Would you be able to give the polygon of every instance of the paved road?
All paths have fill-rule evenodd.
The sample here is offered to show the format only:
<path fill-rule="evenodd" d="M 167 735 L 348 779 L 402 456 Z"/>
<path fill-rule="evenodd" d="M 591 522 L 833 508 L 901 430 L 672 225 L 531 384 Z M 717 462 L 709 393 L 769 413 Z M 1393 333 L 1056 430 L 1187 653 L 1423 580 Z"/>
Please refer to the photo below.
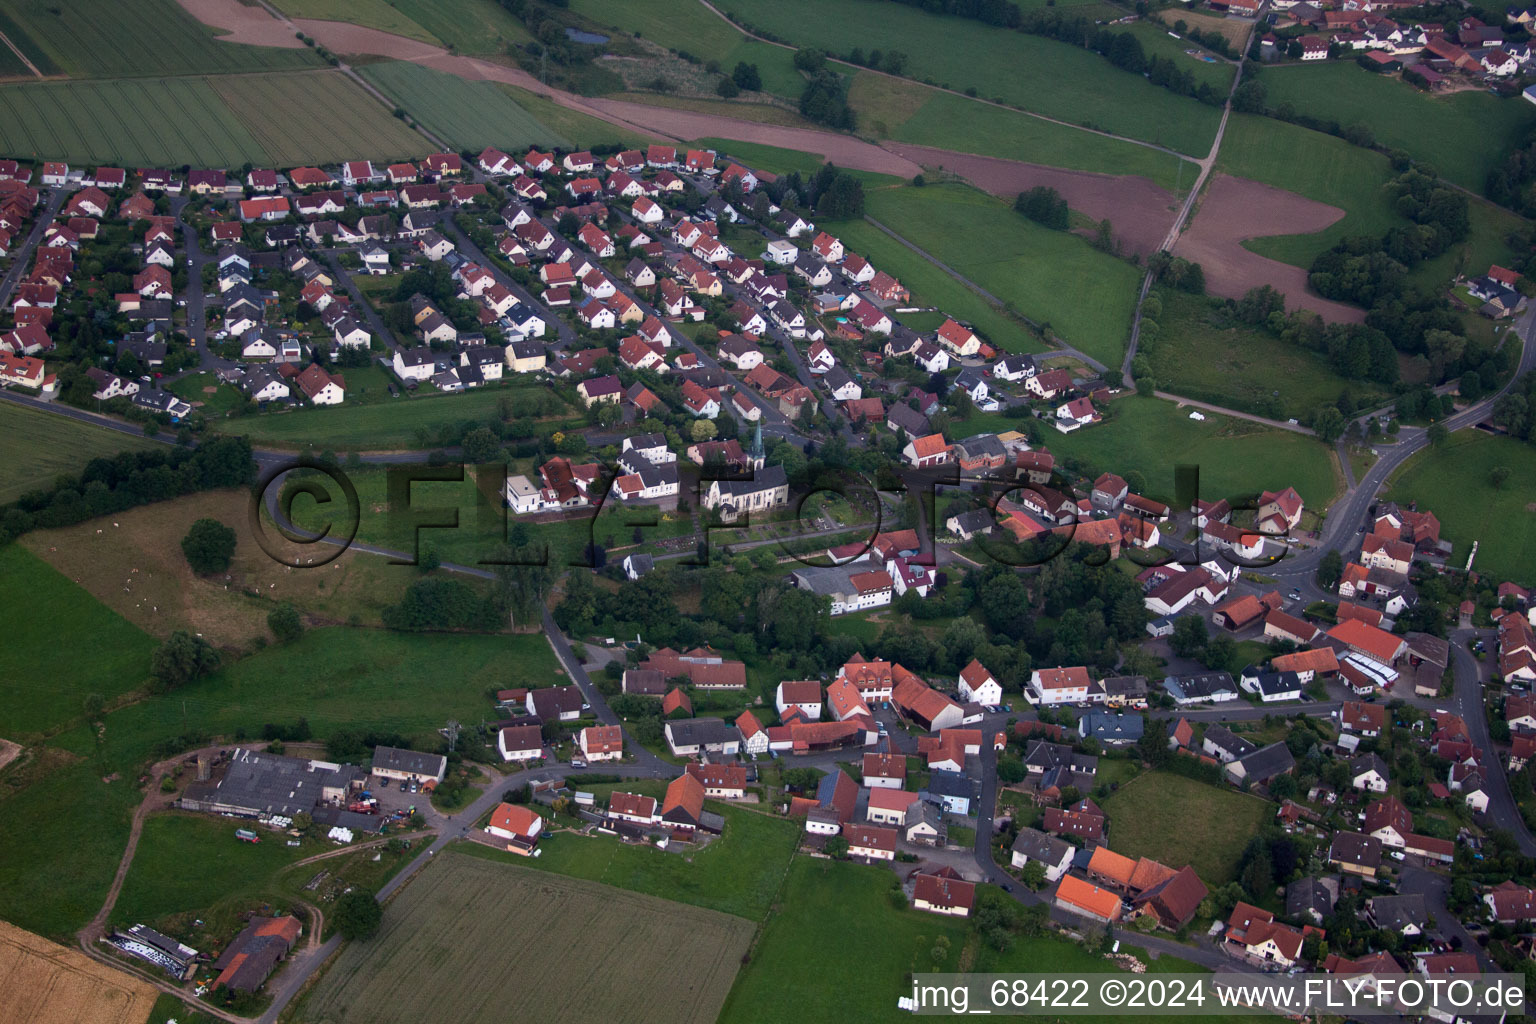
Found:
<path fill-rule="evenodd" d="M 562 318 L 557 316 L 508 275 L 480 249 L 458 225 L 450 214 L 439 221 L 439 227 L 464 255 L 491 273 L 496 280 L 514 294 L 518 299 L 543 318 L 555 332 L 555 337 L 552 341 L 560 348 L 565 348 L 576 343 L 579 339 L 574 329 Z"/>
<path fill-rule="evenodd" d="M 199 361 L 185 372 L 196 372 L 210 356 L 207 337 L 203 267 L 213 258 L 203 250 L 197 230 L 183 218 L 190 201 L 187 196 L 174 196 L 170 201 L 172 214 L 176 219 L 182 237 L 187 283 L 183 298 L 186 320 L 185 331 L 192 344 L 197 346 Z"/>
<path fill-rule="evenodd" d="M 34 224 L 21 246 L 15 249 L 11 257 L 12 265 L 0 281 L 0 307 L 8 306 L 13 292 L 30 267 L 32 254 L 61 208 L 69 194 L 69 189 L 55 188 L 47 192 L 47 198 L 40 209 L 36 211 Z"/>

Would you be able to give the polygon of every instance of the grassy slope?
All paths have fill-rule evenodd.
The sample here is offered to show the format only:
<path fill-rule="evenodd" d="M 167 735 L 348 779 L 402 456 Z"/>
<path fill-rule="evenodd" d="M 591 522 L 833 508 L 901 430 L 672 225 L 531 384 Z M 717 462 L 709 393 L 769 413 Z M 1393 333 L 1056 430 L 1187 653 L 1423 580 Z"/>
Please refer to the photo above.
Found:
<path fill-rule="evenodd" d="M 437 0 L 388 0 L 392 6 L 461 54 L 502 53 L 508 43 L 524 43 L 531 39 L 526 29 L 495 0 L 457 0 L 449 5 Z"/>
<path fill-rule="evenodd" d="M 1107 364 L 1117 366 L 1123 353 L 1140 277 L 1135 267 L 1095 250 L 1083 238 L 1041 227 L 1014 213 L 1003 202 L 967 187 L 949 185 L 876 191 L 867 196 L 867 213 L 1033 320 L 1050 323 L 1057 336 Z"/>
<path fill-rule="evenodd" d="M 0 647 L 0 687 L 6 699 L 0 703 L 0 737 L 17 740 L 32 734 L 52 730 L 81 716 L 83 699 L 94 692 L 109 700 L 142 685 L 147 679 L 152 640 L 24 548 L 14 544 L 0 549 L 0 607 L 27 612 L 9 617 L 7 642 Z M 66 643 L 70 632 L 89 643 Z"/>
<path fill-rule="evenodd" d="M 725 815 L 727 824 L 723 835 L 700 851 L 681 855 L 622 843 L 612 837 L 584 837 L 566 833 L 551 835 L 540 844 L 543 853 L 537 860 L 526 860 L 478 846 L 465 847 L 465 853 L 500 861 L 512 860 L 536 868 L 728 913 L 756 921 L 763 919 L 776 898 L 799 837 L 800 823 L 717 802 L 708 808 Z"/>
<path fill-rule="evenodd" d="M 1336 400 L 1342 390 L 1350 390 L 1363 402 L 1379 404 L 1389 398 L 1389 392 L 1369 383 L 1347 381 L 1334 372 L 1323 356 L 1242 325 L 1223 327 L 1213 322 L 1212 301 L 1166 290 L 1160 292 L 1163 303 L 1160 335 L 1149 356 L 1160 390 L 1245 411 L 1265 412 L 1261 402 L 1278 390 L 1285 417 L 1297 417 Z"/>
<path fill-rule="evenodd" d="M 313 76 L 271 75 L 214 78 L 207 80 L 265 151 L 267 164 L 282 167 L 304 164 L 325 164 L 362 155 L 378 162 L 417 156 L 430 144 L 355 83 L 337 71 Z"/>
<path fill-rule="evenodd" d="M 1317 507 L 1330 501 L 1337 487 L 1331 452 L 1312 438 L 1210 413 L 1203 422 L 1188 419 L 1188 412 L 1160 399 L 1126 396 L 1115 401 L 1116 419 L 1066 435 L 1047 430 L 1044 444 L 1059 457 L 1076 456 L 1102 471 L 1140 469 L 1147 478 L 1151 494 L 1167 500 L 1174 497 L 1174 466 L 1178 463 L 1200 465 L 1202 496 L 1209 499 L 1293 485 L 1309 506 Z"/>
<path fill-rule="evenodd" d="M 876 0 L 780 0 L 770 5 L 728 0 L 722 8 L 789 42 L 820 47 L 842 55 L 857 48 L 904 51 L 908 56 L 907 74 L 961 90 L 974 86 L 983 95 L 1059 118 L 1170 146 L 1186 153 L 1203 153 L 1208 149 L 1219 115 L 1217 110 L 1152 85 L 1143 78 L 1116 69 L 1099 56 L 1055 41 L 991 27 L 974 21 L 928 14 L 909 6 Z"/>
<path fill-rule="evenodd" d="M 1455 563 L 1463 564 L 1474 540 L 1480 543 L 1474 568 L 1483 573 L 1536 585 L 1536 507 L 1531 504 L 1536 490 L 1536 446 L 1510 438 L 1489 436 L 1473 429 L 1454 434 L 1443 447 L 1418 453 L 1392 478 L 1386 498 L 1396 501 L 1418 500 L 1420 508 L 1432 509 L 1442 523 L 1442 536 L 1455 544 Z M 1494 490 L 1488 480 L 1492 468 L 1502 466 L 1512 470 L 1503 490 Z"/>
<path fill-rule="evenodd" d="M 1243 848 L 1272 813 L 1272 805 L 1257 797 L 1202 783 L 1166 772 L 1150 772 L 1125 785 L 1101 803 L 1110 822 L 1111 847 L 1117 852 L 1133 857 L 1146 856 L 1172 867 L 1193 866 L 1207 886 L 1216 887 L 1233 879 Z"/>
<path fill-rule="evenodd" d="M 61 475 L 77 474 L 91 458 L 113 455 L 121 451 L 144 450 L 163 446 L 144 437 L 96 426 L 72 419 L 5 402 L 0 405 L 0 448 L 5 453 L 6 475 L 0 486 L 0 503 L 7 503 L 30 491 L 48 487 Z"/>
<path fill-rule="evenodd" d="M 1379 143 L 1404 150 L 1416 158 L 1434 165 L 1441 175 L 1480 194 L 1487 174 L 1514 147 L 1523 131 L 1536 124 L 1536 108 L 1517 98 L 1504 100 L 1481 91 L 1463 91 L 1440 97 L 1420 92 L 1394 76 L 1374 74 L 1346 61 L 1268 69 L 1262 75 L 1270 108 L 1288 102 L 1297 110 L 1344 124 L 1366 123 Z"/>
<path fill-rule="evenodd" d="M 568 147 L 570 143 L 513 102 L 510 95 L 489 82 L 473 82 L 404 61 L 394 61 L 362 67 L 364 77 L 428 128 L 454 146 L 477 149 L 491 144 L 510 151 L 534 145 Z"/>
<path fill-rule="evenodd" d="M 571 0 L 569 9 L 608 29 L 640 36 L 675 50 L 685 51 L 704 60 L 717 60 L 723 64 L 743 38 L 742 32 L 694 0 Z"/>
<path fill-rule="evenodd" d="M 563 107 L 544 97 L 510 85 L 498 84 L 516 103 L 555 133 L 569 141 L 571 145 L 585 148 L 605 144 L 617 144 L 627 147 L 643 147 L 655 140 L 594 117 Z"/>

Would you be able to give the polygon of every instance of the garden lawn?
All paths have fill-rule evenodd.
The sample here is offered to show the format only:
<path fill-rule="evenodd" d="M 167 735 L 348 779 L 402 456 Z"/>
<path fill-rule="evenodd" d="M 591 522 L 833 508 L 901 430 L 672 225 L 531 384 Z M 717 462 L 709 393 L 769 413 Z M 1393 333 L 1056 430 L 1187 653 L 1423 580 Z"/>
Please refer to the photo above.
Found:
<path fill-rule="evenodd" d="M 1175 498 L 1174 466 L 1182 463 L 1200 466 L 1200 495 L 1208 500 L 1294 486 L 1310 508 L 1329 505 L 1342 483 L 1331 450 L 1313 438 L 1207 412 L 1203 422 L 1188 419 L 1189 410 L 1160 399 L 1128 395 L 1115 399 L 1111 407 L 1117 412 L 1114 419 L 1064 435 L 1047 428 L 1044 442 L 1059 458 L 1074 458 L 1093 468 L 1090 477 L 1109 470 L 1122 473 L 1135 468 L 1145 475 L 1151 495 L 1170 502 Z"/>
<path fill-rule="evenodd" d="M 296 848 L 287 846 L 283 834 L 261 831 L 262 841 L 254 844 L 236 839 L 235 830 L 241 824 L 228 819 L 177 812 L 152 814 L 145 819 L 134 857 L 111 918 L 111 924 L 124 927 L 140 922 L 155 922 L 174 914 L 207 910 L 216 904 L 241 903 L 249 910 L 263 905 L 274 881 L 273 876 L 297 860 L 326 850 L 312 840 Z"/>
<path fill-rule="evenodd" d="M 4 26 L 7 35 L 25 52 L 41 51 L 47 58 L 45 73 L 58 68 L 75 77 L 152 76 L 319 67 L 321 58 L 310 48 L 285 49 L 239 45 L 217 39 L 214 30 L 198 22 L 174 0 L 0 0 L 0 14 L 9 24 Z M 174 164 L 184 164 L 191 154 L 184 154 Z M 190 116 L 177 116 L 176 120 L 188 124 Z M 161 109 L 178 110 L 174 105 Z"/>
<path fill-rule="evenodd" d="M 1443 538 L 1453 542 L 1458 564 L 1470 554 L 1472 541 L 1480 542 L 1474 568 L 1482 574 L 1536 586 L 1536 464 L 1536 445 L 1468 429 L 1453 434 L 1440 448 L 1428 448 L 1416 454 L 1392 477 L 1386 499 L 1400 502 L 1419 501 L 1419 507 L 1432 510 L 1441 521 Z M 1494 490 L 1489 478 L 1494 467 L 1507 467 L 1512 473 L 1502 489 Z"/>
<path fill-rule="evenodd" d="M 1335 373 L 1324 356 L 1233 320 L 1225 311 L 1223 304 L 1200 296 L 1160 288 L 1163 311 L 1158 319 L 1161 329 L 1147 356 L 1160 390 L 1261 415 L 1282 418 L 1298 418 L 1336 400 L 1342 391 L 1350 390 L 1365 407 L 1376 407 L 1388 401 L 1391 392 L 1370 382 L 1349 381 Z"/>
<path fill-rule="evenodd" d="M 392 61 L 361 67 L 363 77 L 434 133 L 456 147 L 476 151 L 490 144 L 511 152 L 533 146 L 570 148 L 570 141 L 542 124 L 513 101 L 510 94 L 488 81 L 471 81 L 404 61 Z"/>
<path fill-rule="evenodd" d="M 59 476 L 79 474 L 91 458 L 110 456 L 122 451 L 138 451 L 164 447 L 163 443 L 150 440 L 140 434 L 128 433 L 8 402 L 0 402 L 0 452 L 4 452 L 7 471 L 0 485 L 0 504 L 8 503 L 31 491 L 49 488 Z"/>
<path fill-rule="evenodd" d="M 562 833 L 546 835 L 541 841 L 538 859 L 522 858 L 473 844 L 461 847 L 464 853 L 499 861 L 507 861 L 728 913 L 760 922 L 777 901 L 801 833 L 801 822 L 712 801 L 707 808 L 726 817 L 725 832 L 701 851 L 665 852 L 646 845 L 630 845 L 610 837 L 593 837 Z"/>
<path fill-rule="evenodd" d="M 1285 103 L 1310 116 L 1334 120 L 1345 126 L 1361 122 L 1370 127 L 1377 143 L 1399 149 L 1432 166 L 1443 176 L 1477 193 L 1482 191 L 1488 172 L 1496 167 L 1536 122 L 1536 108 L 1518 98 L 1501 99 L 1483 91 L 1461 91 L 1446 95 L 1432 95 L 1413 88 L 1396 75 L 1374 74 L 1346 60 L 1266 69 L 1261 77 L 1271 109 Z"/>
<path fill-rule="evenodd" d="M 1096 54 L 1052 40 L 1004 30 L 972 20 L 927 13 L 914 7 L 877 0 L 778 0 L 771 4 L 725 0 L 722 9 L 758 30 L 797 45 L 815 46 L 843 56 L 854 49 L 904 52 L 908 56 L 906 74 L 958 90 L 975 87 L 981 95 L 1067 121 L 1165 145 L 1187 154 L 1203 154 L 1208 150 L 1220 115 L 1217 109 L 1152 85 L 1141 76 L 1120 70 Z"/>
<path fill-rule="evenodd" d="M 83 716 L 83 699 L 95 693 L 109 701 L 141 686 L 147 681 L 153 640 L 19 544 L 0 547 L 0 607 L 10 609 L 6 643 L 0 646 L 0 738 L 24 742 L 28 736 L 51 731 Z"/>
<path fill-rule="evenodd" d="M 436 739 L 436 730 L 452 717 L 468 725 L 485 719 L 493 706 L 491 691 L 518 686 L 540 687 L 567 682 L 542 634 L 499 635 L 406 633 L 345 627 L 309 629 L 297 642 L 265 648 L 166 696 L 152 698 L 108 716 L 108 734 L 132 739 L 171 735 L 195 727 L 210 734 L 233 735 L 238 729 L 257 736 L 266 722 L 291 724 L 306 717 L 317 737 L 324 740 L 342 729 L 397 731 L 411 738 Z"/>
<path fill-rule="evenodd" d="M 1157 149 L 1055 123 L 1018 111 L 992 106 L 954 94 L 926 90 L 930 99 L 900 123 L 887 122 L 892 140 L 1069 169 L 1117 175 L 1141 175 L 1174 192 L 1181 193 L 1194 183 L 1199 169 L 1192 163 Z M 856 80 L 850 101 L 857 104 L 862 93 L 859 82 L 872 76 L 861 74 Z M 874 108 L 870 116 L 878 120 L 864 125 L 866 130 L 879 131 L 880 108 Z M 884 117 L 893 117 L 899 108 L 888 104 Z"/>
<path fill-rule="evenodd" d="M 1075 234 L 1053 231 L 1028 221 L 999 200 L 963 185 L 937 185 L 873 191 L 867 195 L 866 208 L 869 215 L 1034 321 L 1049 324 L 1053 334 L 1108 365 L 1120 365 L 1140 282 L 1139 270 L 1096 249 Z"/>
<path fill-rule="evenodd" d="M 1191 864 L 1205 884 L 1212 889 L 1233 880 L 1244 847 L 1273 813 L 1274 805 L 1258 797 L 1206 784 L 1171 772 L 1151 771 L 1129 781 L 1100 803 L 1109 819 L 1112 849 L 1131 858 L 1145 856 L 1175 869 Z"/>
<path fill-rule="evenodd" d="M 873 224 L 860 220 L 836 223 L 832 228 L 846 247 L 870 260 L 874 265 L 899 279 L 912 294 L 914 305 L 935 306 L 945 314 L 966 322 L 1000 348 L 1009 352 L 1039 352 L 1047 346 L 1028 328 L 932 262 Z M 914 319 L 922 315 L 902 315 L 902 322 L 918 330 Z M 936 330 L 944 316 L 935 314 L 939 319 L 928 329 Z"/>
<path fill-rule="evenodd" d="M 1229 122 L 1217 164 L 1223 173 L 1272 185 L 1342 209 L 1347 215 L 1325 230 L 1309 235 L 1272 236 L 1244 242 L 1245 247 L 1259 254 L 1306 269 L 1317 255 L 1347 236 L 1377 235 L 1404 223 L 1383 186 L 1394 174 L 1386 156 L 1316 131 L 1256 115 L 1234 114 Z"/>

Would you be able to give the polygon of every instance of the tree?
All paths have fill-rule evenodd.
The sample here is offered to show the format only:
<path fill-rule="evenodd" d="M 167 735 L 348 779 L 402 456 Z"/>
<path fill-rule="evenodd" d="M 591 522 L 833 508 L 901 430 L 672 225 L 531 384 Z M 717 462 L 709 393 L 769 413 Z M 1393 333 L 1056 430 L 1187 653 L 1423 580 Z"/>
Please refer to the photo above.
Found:
<path fill-rule="evenodd" d="M 1039 861 L 1031 860 L 1025 864 L 1021 874 L 1021 879 L 1026 886 L 1033 891 L 1037 891 L 1044 887 L 1047 880 L 1045 867 Z"/>
<path fill-rule="evenodd" d="M 1443 423 L 1439 422 L 1431 423 L 1427 430 L 1427 439 L 1430 445 L 1436 447 L 1442 446 L 1449 436 L 1449 432 Z"/>
<path fill-rule="evenodd" d="M 502 454 L 500 437 L 487 427 L 478 427 L 465 434 L 461 445 L 465 461 L 475 464 L 481 464 L 499 461 Z"/>
<path fill-rule="evenodd" d="M 1327 444 L 1334 444 L 1344 433 L 1347 425 L 1343 415 L 1336 406 L 1331 405 L 1320 408 L 1314 416 L 1312 426 L 1320 440 Z"/>
<path fill-rule="evenodd" d="M 1502 489 L 1512 473 L 1508 466 L 1495 466 L 1490 473 L 1490 484 L 1495 489 Z"/>
<path fill-rule="evenodd" d="M 1169 639 L 1169 646 L 1173 653 L 1181 657 L 1196 657 L 1204 648 L 1208 639 L 1208 629 L 1205 620 L 1198 616 L 1184 616 L 1176 620 L 1173 633 Z"/>
<path fill-rule="evenodd" d="M 740 94 L 741 90 L 739 86 L 732 77 L 721 77 L 717 83 L 716 88 L 717 94 L 724 98 L 729 99 L 734 98 Z"/>
<path fill-rule="evenodd" d="M 849 844 L 847 840 L 841 836 L 833 836 L 826 841 L 823 848 L 825 853 L 833 859 L 846 859 L 848 855 Z"/>
<path fill-rule="evenodd" d="M 1331 590 L 1337 586 L 1342 576 L 1344 564 L 1343 559 L 1339 551 L 1330 548 L 1322 557 L 1316 570 L 1316 580 L 1319 586 Z"/>
<path fill-rule="evenodd" d="M 281 642 L 292 642 L 302 635 L 304 628 L 301 614 L 291 603 L 283 602 L 270 612 L 267 619 L 268 625 L 274 636 Z"/>
<path fill-rule="evenodd" d="M 173 690 L 215 670 L 220 662 L 220 655 L 206 639 L 186 631 L 176 630 L 153 652 L 151 663 L 151 672 L 159 692 Z"/>
<path fill-rule="evenodd" d="M 763 88 L 759 70 L 757 65 L 739 61 L 732 73 L 732 78 L 736 85 L 743 91 L 759 91 Z"/>
<path fill-rule="evenodd" d="M 1046 186 L 1037 186 L 1019 194 L 1014 202 L 1015 210 L 1029 219 L 1049 228 L 1064 231 L 1070 227 L 1069 210 L 1067 202 L 1056 189 Z"/>
<path fill-rule="evenodd" d="M 714 421 L 703 418 L 698 418 L 693 421 L 689 429 L 690 436 L 696 442 L 709 440 L 717 435 L 717 426 Z"/>
<path fill-rule="evenodd" d="M 332 919 L 342 937 L 351 940 L 368 940 L 376 934 L 382 921 L 382 908 L 372 893 L 361 889 L 354 889 L 339 897 L 332 912 Z"/>
<path fill-rule="evenodd" d="M 181 543 L 185 558 L 193 571 L 199 575 L 206 575 L 226 571 L 230 565 L 237 541 L 235 531 L 214 518 L 201 518 L 194 523 Z"/>

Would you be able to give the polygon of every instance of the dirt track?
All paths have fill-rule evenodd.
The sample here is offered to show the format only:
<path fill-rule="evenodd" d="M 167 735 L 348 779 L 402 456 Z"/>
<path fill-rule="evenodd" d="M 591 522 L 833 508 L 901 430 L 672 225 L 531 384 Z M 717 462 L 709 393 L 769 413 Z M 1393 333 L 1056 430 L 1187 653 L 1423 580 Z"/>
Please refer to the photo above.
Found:
<path fill-rule="evenodd" d="M 1328 300 L 1307 292 L 1307 273 L 1303 269 L 1257 255 L 1243 248 L 1241 242 L 1249 238 L 1312 233 L 1325 229 L 1344 216 L 1345 211 L 1278 188 L 1217 173 L 1212 176 L 1193 222 L 1182 234 L 1174 248 L 1175 254 L 1203 265 L 1208 291 L 1222 297 L 1239 298 L 1252 287 L 1268 284 L 1285 293 L 1288 307 L 1312 310 L 1331 322 L 1361 322 L 1365 313 L 1357 308 Z"/>
<path fill-rule="evenodd" d="M 1142 176 L 1121 176 L 1067 170 L 1000 158 L 975 155 L 887 141 L 883 148 L 927 166 L 939 166 L 959 174 L 986 191 L 1010 200 L 1020 192 L 1042 184 L 1056 189 L 1072 207 L 1098 220 L 1107 218 L 1112 222 L 1116 236 L 1137 253 L 1147 254 L 1156 251 L 1170 228 L 1177 208 L 1177 199 L 1169 192 Z"/>

